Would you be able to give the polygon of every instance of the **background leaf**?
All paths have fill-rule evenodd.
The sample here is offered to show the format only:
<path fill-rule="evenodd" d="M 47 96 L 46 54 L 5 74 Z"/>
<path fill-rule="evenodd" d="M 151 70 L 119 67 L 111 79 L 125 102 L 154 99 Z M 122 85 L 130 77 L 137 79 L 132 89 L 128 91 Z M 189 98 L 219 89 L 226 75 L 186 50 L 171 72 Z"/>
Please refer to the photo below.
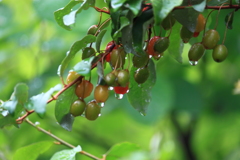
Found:
<path fill-rule="evenodd" d="M 45 152 L 52 146 L 53 142 L 49 141 L 44 141 L 36 143 L 35 143 L 18 149 L 15 153 L 13 157 L 13 160 L 36 160 L 39 155 Z"/>
<path fill-rule="evenodd" d="M 143 115 L 146 115 L 147 109 L 149 104 L 151 100 L 151 91 L 156 81 L 156 74 L 155 65 L 154 63 L 150 58 L 148 66 L 149 72 L 150 73 L 148 78 L 147 81 L 140 85 L 136 83 L 134 77 L 134 72 L 138 69 L 133 67 L 132 68 L 130 72 L 130 82 L 129 93 L 127 94 L 129 103 L 138 111 Z"/>

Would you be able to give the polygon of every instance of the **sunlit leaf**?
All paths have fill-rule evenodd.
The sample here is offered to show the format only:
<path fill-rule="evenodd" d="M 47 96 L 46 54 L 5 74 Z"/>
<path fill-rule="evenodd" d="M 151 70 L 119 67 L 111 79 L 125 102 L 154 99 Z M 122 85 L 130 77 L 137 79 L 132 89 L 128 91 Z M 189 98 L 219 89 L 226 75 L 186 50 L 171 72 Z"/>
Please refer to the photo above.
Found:
<path fill-rule="evenodd" d="M 225 18 L 225 25 L 226 25 L 228 29 L 233 29 L 232 25 L 234 16 L 234 11 L 229 13 L 228 13 Z"/>
<path fill-rule="evenodd" d="M 173 1 L 165 0 L 151 0 L 153 8 L 155 24 L 158 25 L 160 25 L 161 21 L 171 12 L 174 7 L 179 6 L 182 4 L 182 0 L 171 0 Z"/>
<path fill-rule="evenodd" d="M 93 62 L 94 57 L 89 57 L 91 58 L 87 58 L 76 64 L 73 68 L 74 71 L 83 76 L 89 76 L 91 72 L 92 60 Z"/>
<path fill-rule="evenodd" d="M 58 68 L 58 74 L 61 78 L 63 75 L 63 74 L 69 63 L 75 56 L 76 53 L 81 49 L 85 48 L 87 45 L 88 44 L 96 41 L 96 37 L 92 35 L 88 35 L 86 36 L 80 40 L 75 42 L 71 47 L 69 51 L 68 51 L 66 56 L 61 63 Z"/>
<path fill-rule="evenodd" d="M 133 13 L 135 16 L 138 14 L 141 9 L 142 1 L 143 0 L 128 0 L 127 3 L 129 5 L 126 5 Z"/>
<path fill-rule="evenodd" d="M 73 85 L 61 94 L 58 98 L 55 105 L 55 116 L 58 123 L 65 129 L 69 131 L 71 131 L 73 122 L 74 121 L 74 117 L 69 113 L 70 111 L 70 107 L 75 100 L 78 99 L 78 98 L 75 93 L 75 85 Z"/>
<path fill-rule="evenodd" d="M 141 148 L 137 145 L 129 142 L 122 142 L 124 143 L 120 143 L 115 145 L 110 148 L 110 149 L 106 154 L 106 160 L 112 160 L 121 159 L 121 158 L 129 156 L 130 154 L 139 150 Z"/>
<path fill-rule="evenodd" d="M 196 11 L 201 12 L 203 12 L 206 6 L 206 0 L 203 0 L 201 3 L 193 5 L 193 7 Z"/>
<path fill-rule="evenodd" d="M 102 39 L 105 34 L 107 30 L 105 28 L 104 30 L 100 30 L 102 31 L 97 35 L 96 42 L 96 49 L 99 53 L 100 51 L 100 50 Z"/>
<path fill-rule="evenodd" d="M 114 12 L 118 10 L 125 2 L 127 0 L 111 0 L 110 4 L 111 2 L 111 6 Z"/>
<path fill-rule="evenodd" d="M 184 46 L 183 42 L 180 36 L 179 35 L 181 27 L 182 26 L 178 23 L 177 23 L 173 26 L 172 30 L 170 38 L 169 36 L 170 44 L 168 48 L 168 51 L 173 58 L 177 60 L 180 63 L 182 63 L 182 54 Z"/>
<path fill-rule="evenodd" d="M 63 87 L 59 84 L 55 86 L 45 93 L 42 93 L 37 95 L 30 98 L 30 102 L 29 103 L 26 107 L 28 107 L 25 109 L 32 110 L 32 109 L 41 117 L 43 117 L 45 113 L 46 109 L 47 102 L 50 98 L 52 94 L 56 91 L 58 91 Z"/>
<path fill-rule="evenodd" d="M 52 146 L 53 142 L 49 141 L 43 141 L 41 142 L 36 143 L 23 147 L 20 148 L 14 153 L 13 160 L 36 160 L 39 155 L 45 152 Z"/>
<path fill-rule="evenodd" d="M 134 74 L 137 69 L 137 68 L 132 67 L 131 71 L 130 72 L 131 77 L 130 78 L 130 82 L 129 93 L 127 94 L 129 103 L 138 111 L 143 115 L 146 115 L 147 109 L 151 100 L 151 91 L 156 81 L 156 71 L 154 62 L 150 59 L 149 61 L 148 68 L 150 73 L 148 78 L 147 81 L 140 85 L 135 82 L 134 75 Z"/>
<path fill-rule="evenodd" d="M 75 157 L 76 153 L 80 152 L 81 151 L 82 151 L 81 147 L 78 145 L 76 148 L 64 150 L 57 152 L 52 156 L 50 160 L 75 160 Z"/>

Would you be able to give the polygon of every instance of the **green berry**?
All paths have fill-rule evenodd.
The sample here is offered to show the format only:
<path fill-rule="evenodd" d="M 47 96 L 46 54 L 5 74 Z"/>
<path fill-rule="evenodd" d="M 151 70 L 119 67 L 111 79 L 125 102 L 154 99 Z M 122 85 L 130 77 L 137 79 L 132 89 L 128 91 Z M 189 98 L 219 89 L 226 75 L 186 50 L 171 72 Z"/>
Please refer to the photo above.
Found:
<path fill-rule="evenodd" d="M 144 68 L 139 68 L 135 71 L 134 78 L 137 83 L 140 84 L 144 83 L 148 78 L 149 76 L 149 71 L 147 67 L 142 67 Z"/>
<path fill-rule="evenodd" d="M 159 53 L 163 53 L 169 46 L 169 42 L 170 42 L 168 37 L 161 37 L 155 42 L 154 46 L 154 50 Z"/>
<path fill-rule="evenodd" d="M 101 107 L 94 101 L 92 101 L 88 103 L 85 110 L 85 116 L 88 120 L 92 120 L 92 121 L 97 119 L 101 111 Z"/>
<path fill-rule="evenodd" d="M 217 44 L 220 39 L 220 35 L 219 34 L 216 30 L 212 29 L 210 30 L 208 30 L 205 34 L 203 38 L 203 41 L 202 42 L 205 48 L 208 49 L 213 49 Z"/>
<path fill-rule="evenodd" d="M 116 68 L 120 68 L 123 67 L 124 63 L 125 65 L 125 58 L 126 54 L 124 50 L 121 48 L 117 48 L 119 49 L 113 49 L 111 55 L 110 59 L 110 63 L 114 69 L 116 66 Z"/>
<path fill-rule="evenodd" d="M 190 61 L 198 61 L 204 54 L 205 53 L 205 49 L 202 43 L 196 43 L 192 45 L 188 53 L 188 57 Z"/>
<path fill-rule="evenodd" d="M 81 100 L 77 99 L 79 100 L 74 101 L 70 108 L 70 112 L 74 117 L 82 115 L 82 114 L 84 111 L 86 107 L 86 103 L 82 100 Z"/>
<path fill-rule="evenodd" d="M 139 68 L 141 68 L 147 65 L 149 58 L 148 54 L 144 54 L 142 55 L 141 55 L 137 56 L 139 55 L 134 55 L 132 60 L 134 67 Z"/>
<path fill-rule="evenodd" d="M 107 85 L 112 86 L 114 86 L 116 83 L 117 77 L 113 72 L 109 72 L 111 73 L 106 74 L 104 78 L 105 81 Z"/>
<path fill-rule="evenodd" d="M 118 72 L 117 79 L 119 85 L 123 87 L 127 86 L 127 85 L 129 82 L 130 77 L 129 72 L 126 68 L 125 70 L 121 70 Z"/>
<path fill-rule="evenodd" d="M 96 31 L 97 33 L 98 26 L 97 25 L 93 25 L 88 29 L 87 34 L 95 35 Z"/>
<path fill-rule="evenodd" d="M 214 60 L 214 61 L 218 62 L 222 62 L 223 61 L 227 58 L 228 52 L 228 51 L 225 45 L 221 44 L 222 45 L 218 45 L 213 49 L 212 56 Z"/>

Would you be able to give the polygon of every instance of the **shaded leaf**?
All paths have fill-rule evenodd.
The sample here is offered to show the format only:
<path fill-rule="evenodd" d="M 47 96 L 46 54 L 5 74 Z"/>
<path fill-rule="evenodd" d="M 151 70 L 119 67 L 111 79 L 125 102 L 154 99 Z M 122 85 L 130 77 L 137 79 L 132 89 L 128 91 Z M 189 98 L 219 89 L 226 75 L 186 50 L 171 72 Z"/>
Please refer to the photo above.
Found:
<path fill-rule="evenodd" d="M 182 63 L 182 54 L 184 46 L 184 44 L 180 36 L 179 35 L 181 27 L 182 26 L 178 23 L 177 23 L 173 26 L 171 36 L 169 38 L 170 44 L 168 48 L 168 51 L 173 58 L 175 59 L 180 63 Z"/>
<path fill-rule="evenodd" d="M 73 122 L 74 121 L 74 117 L 69 113 L 70 111 L 70 107 L 75 100 L 78 99 L 78 98 L 75 93 L 75 85 L 73 85 L 61 94 L 58 98 L 55 105 L 55 116 L 58 123 L 65 129 L 69 131 L 71 131 Z"/>
<path fill-rule="evenodd" d="M 228 29 L 233 29 L 232 24 L 233 23 L 234 11 L 233 11 L 229 13 L 228 13 L 225 18 L 225 25 L 226 25 Z"/>
<path fill-rule="evenodd" d="M 179 6 L 182 4 L 182 0 L 176 0 L 172 1 L 166 0 L 151 0 L 153 8 L 154 20 L 154 21 L 156 25 L 160 25 L 161 21 L 171 12 L 174 7 Z"/>
<path fill-rule="evenodd" d="M 206 6 L 206 0 L 203 0 L 201 3 L 193 5 L 192 6 L 195 10 L 199 12 L 203 12 Z"/>
<path fill-rule="evenodd" d="M 215 6 L 220 5 L 228 1 L 229 0 L 211 0 L 207 2 L 207 5 L 211 6 Z"/>
<path fill-rule="evenodd" d="M 113 38 L 116 42 L 118 40 L 116 39 L 122 36 L 121 31 L 124 27 L 130 24 L 129 20 L 125 17 L 120 17 L 120 28 L 114 33 Z"/>
<path fill-rule="evenodd" d="M 7 110 L 6 112 L 5 110 L 6 114 L 4 113 L 3 115 L 3 111 L 1 114 L 0 112 L 0 128 L 2 128 L 9 125 L 15 125 L 17 128 L 17 125 L 14 117 L 7 113 Z"/>
<path fill-rule="evenodd" d="M 139 150 L 141 148 L 135 144 L 128 142 L 124 142 L 122 143 L 117 144 L 113 146 L 112 146 L 108 152 L 106 154 L 106 160 L 115 160 L 119 159 L 123 157 L 129 156 L 130 154 Z"/>
<path fill-rule="evenodd" d="M 87 58 L 76 64 L 73 68 L 74 71 L 83 76 L 89 76 L 91 72 L 92 60 L 93 62 L 94 57 L 89 57 L 91 58 Z"/>
<path fill-rule="evenodd" d="M 46 107 L 48 99 L 50 99 L 51 95 L 56 91 L 58 91 L 63 87 L 59 84 L 55 86 L 45 93 L 42 93 L 35 96 L 31 97 L 29 102 L 27 106 L 26 105 L 26 109 L 31 110 L 33 109 L 40 117 L 43 117 L 45 113 L 46 109 Z"/>
<path fill-rule="evenodd" d="M 36 143 L 23 147 L 19 148 L 15 153 L 13 157 L 13 160 L 33 160 L 37 159 L 38 156 L 46 151 L 52 146 L 53 142 L 49 141 L 44 141 Z"/>
<path fill-rule="evenodd" d="M 151 91 L 156 81 L 156 71 L 154 62 L 150 59 L 149 62 L 148 66 L 149 72 L 150 73 L 148 78 L 147 81 L 140 85 L 136 83 L 134 78 L 134 74 L 137 69 L 137 68 L 132 67 L 130 73 L 131 74 L 130 78 L 130 82 L 129 93 L 127 94 L 128 98 L 128 100 L 133 107 L 143 115 L 146 115 L 147 109 L 151 100 Z"/>
<path fill-rule="evenodd" d="M 58 152 L 53 155 L 50 160 L 75 160 L 75 157 L 76 153 L 80 152 L 81 150 L 82 152 L 82 148 L 78 145 L 76 148 L 64 150 Z"/>
<path fill-rule="evenodd" d="M 89 42 L 90 43 L 91 43 L 96 41 L 96 37 L 92 35 L 88 35 L 86 36 L 80 40 L 75 42 L 71 47 L 69 51 L 68 51 L 66 56 L 61 63 L 58 68 L 58 74 L 61 78 L 63 75 L 63 74 L 69 63 L 75 56 L 77 52 L 81 49 L 85 48 Z"/>
<path fill-rule="evenodd" d="M 102 31 L 97 35 L 96 40 L 96 48 L 97 52 L 100 52 L 100 50 L 102 39 L 105 34 L 107 30 L 105 28 L 104 30 L 100 30 Z"/>

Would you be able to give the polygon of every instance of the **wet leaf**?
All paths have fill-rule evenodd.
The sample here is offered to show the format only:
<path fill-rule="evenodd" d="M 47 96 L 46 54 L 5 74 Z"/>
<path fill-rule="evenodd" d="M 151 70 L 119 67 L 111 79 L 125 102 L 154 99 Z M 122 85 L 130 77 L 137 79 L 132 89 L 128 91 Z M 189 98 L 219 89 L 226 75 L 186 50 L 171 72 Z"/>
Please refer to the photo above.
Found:
<path fill-rule="evenodd" d="M 76 148 L 63 150 L 56 153 L 52 156 L 50 160 L 75 160 L 75 157 L 76 153 L 80 152 L 81 150 L 82 152 L 82 148 L 78 145 Z"/>
<path fill-rule="evenodd" d="M 203 12 L 205 10 L 206 4 L 206 0 L 203 0 L 201 3 L 193 5 L 192 6 L 195 10 L 199 12 Z"/>
<path fill-rule="evenodd" d="M 91 72 L 92 60 L 93 62 L 94 57 L 89 57 L 91 58 L 87 58 L 76 64 L 73 68 L 74 71 L 83 76 L 89 76 Z"/>

